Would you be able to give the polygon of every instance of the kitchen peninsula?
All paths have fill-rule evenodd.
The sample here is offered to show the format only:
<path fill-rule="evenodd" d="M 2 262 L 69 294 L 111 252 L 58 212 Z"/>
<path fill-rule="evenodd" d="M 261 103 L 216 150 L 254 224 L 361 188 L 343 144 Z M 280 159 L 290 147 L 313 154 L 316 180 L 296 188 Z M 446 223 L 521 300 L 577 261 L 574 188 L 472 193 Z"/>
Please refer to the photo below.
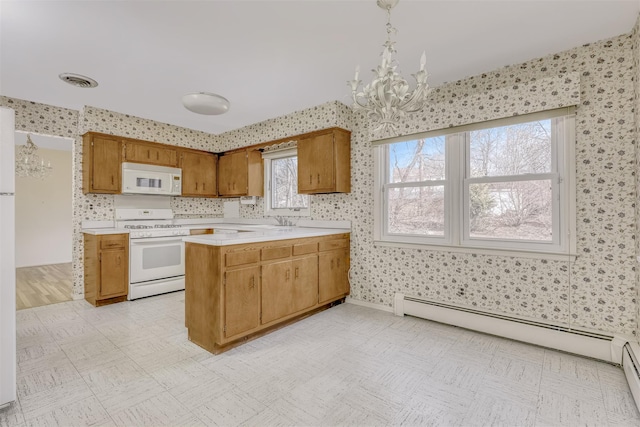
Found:
<path fill-rule="evenodd" d="M 212 353 L 217 354 L 283 326 L 330 307 L 334 303 L 342 300 L 350 293 L 348 277 L 350 237 L 348 229 L 343 229 L 257 225 L 254 231 L 241 231 L 237 233 L 194 235 L 185 237 L 185 310 L 189 339 Z"/>

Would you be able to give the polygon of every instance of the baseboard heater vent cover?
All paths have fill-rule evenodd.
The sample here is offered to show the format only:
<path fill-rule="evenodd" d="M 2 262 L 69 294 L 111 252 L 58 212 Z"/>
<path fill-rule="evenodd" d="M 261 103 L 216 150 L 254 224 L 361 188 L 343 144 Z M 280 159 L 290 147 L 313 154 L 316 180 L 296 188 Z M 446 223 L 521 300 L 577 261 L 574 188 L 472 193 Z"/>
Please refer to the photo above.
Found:
<path fill-rule="evenodd" d="M 394 299 L 394 313 L 399 316 L 410 315 L 485 333 L 568 352 L 621 365 L 623 361 L 623 347 L 629 340 L 624 337 L 576 328 L 570 328 L 527 319 L 487 312 L 471 308 L 438 302 L 397 293 Z"/>

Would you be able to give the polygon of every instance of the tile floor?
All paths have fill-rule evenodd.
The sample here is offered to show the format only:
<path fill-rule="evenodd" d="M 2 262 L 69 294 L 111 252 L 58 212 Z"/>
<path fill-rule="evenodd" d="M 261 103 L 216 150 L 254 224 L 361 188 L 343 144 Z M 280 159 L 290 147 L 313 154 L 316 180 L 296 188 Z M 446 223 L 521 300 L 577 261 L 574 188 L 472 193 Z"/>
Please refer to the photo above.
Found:
<path fill-rule="evenodd" d="M 620 368 L 604 363 L 409 317 L 399 318 L 388 313 L 349 304 L 338 306 L 216 357 L 187 341 L 184 325 L 184 292 L 180 292 L 96 309 L 82 300 L 18 311 L 18 403 L 0 412 L 0 426 L 191 426 L 348 425 L 467 426 L 484 425 L 527 426 L 639 426 L 640 418 Z"/>

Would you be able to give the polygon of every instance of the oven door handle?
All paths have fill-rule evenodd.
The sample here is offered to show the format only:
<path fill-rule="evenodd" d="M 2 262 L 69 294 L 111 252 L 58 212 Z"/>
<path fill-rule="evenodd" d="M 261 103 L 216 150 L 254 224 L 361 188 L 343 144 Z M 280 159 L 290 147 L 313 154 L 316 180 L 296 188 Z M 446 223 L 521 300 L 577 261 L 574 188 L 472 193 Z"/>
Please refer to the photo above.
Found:
<path fill-rule="evenodd" d="M 170 242 L 175 241 L 175 242 L 183 243 L 182 238 L 186 236 L 168 236 L 166 237 L 145 238 L 131 239 L 130 240 L 131 245 L 142 244 L 156 244 Z"/>

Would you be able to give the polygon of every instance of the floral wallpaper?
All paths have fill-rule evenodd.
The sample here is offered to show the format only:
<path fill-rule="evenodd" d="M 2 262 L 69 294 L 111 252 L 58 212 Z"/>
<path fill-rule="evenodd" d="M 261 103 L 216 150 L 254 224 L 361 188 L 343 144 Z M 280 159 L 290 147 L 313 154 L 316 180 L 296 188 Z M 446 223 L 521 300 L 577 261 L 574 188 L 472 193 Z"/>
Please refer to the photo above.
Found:
<path fill-rule="evenodd" d="M 386 248 L 369 246 L 370 270 L 355 271 L 364 276 L 355 287 L 365 300 L 390 305 L 390 295 L 397 290 L 443 301 L 467 305 L 495 311 L 619 333 L 633 334 L 637 326 L 637 294 L 635 260 L 635 132 L 633 110 L 634 71 L 631 35 L 624 35 L 445 85 L 433 91 L 436 105 L 454 105 L 450 109 L 457 110 L 461 100 L 477 98 L 480 94 L 526 84 L 535 86 L 551 76 L 580 76 L 580 101 L 576 114 L 577 258 L 575 262 L 542 260 Z M 474 120 L 474 107 L 461 112 L 464 117 L 446 113 L 432 112 L 423 116 L 414 115 L 402 126 L 417 131 L 427 129 L 443 115 L 470 122 Z M 490 108 L 520 114 L 527 108 L 527 98 L 515 103 L 510 99 L 495 96 Z M 537 102 L 546 96 L 548 105 L 563 92 L 552 89 L 544 95 L 532 94 Z M 486 110 L 486 103 L 479 103 L 475 115 Z M 389 260 L 397 260 L 403 266 L 389 265 Z M 370 288 L 360 284 L 371 282 Z M 384 283 L 393 283 L 391 290 Z"/>
<path fill-rule="evenodd" d="M 15 110 L 15 120 L 16 130 L 31 132 L 63 137 L 75 138 L 77 134 L 78 124 L 78 111 L 74 110 L 12 98 L 4 96 L 0 96 L 0 106 L 11 108 Z"/>
<path fill-rule="evenodd" d="M 640 151 L 637 147 L 637 142 L 640 135 L 640 17 L 639 15 L 631 33 L 633 53 L 634 81 L 634 106 L 635 134 L 636 170 L 640 164 Z M 636 299 L 638 303 L 637 308 L 636 338 L 640 340 L 640 273 L 638 270 L 638 263 L 640 252 L 640 203 L 638 203 L 638 194 L 640 194 L 640 174 L 636 173 L 636 204 L 635 202 L 636 233 L 635 237 L 636 263 L 635 281 L 637 290 Z"/>
<path fill-rule="evenodd" d="M 373 242 L 373 163 L 370 143 L 372 139 L 366 117 L 339 103 L 326 104 L 220 135 L 225 150 L 332 126 L 340 126 L 352 131 L 352 190 L 350 194 L 318 195 L 312 197 L 311 210 L 313 219 L 352 220 L 351 277 L 352 297 L 364 301 L 390 306 L 396 292 L 561 324 L 629 334 L 636 333 L 638 315 L 635 258 L 635 127 L 633 90 L 634 68 L 631 34 L 614 38 L 443 85 L 431 92 L 432 106 L 423 113 L 417 113 L 400 124 L 400 135 L 576 104 L 577 244 L 578 256 L 575 262 L 376 246 Z M 243 210 L 243 216 L 263 216 L 259 206 Z"/>
<path fill-rule="evenodd" d="M 363 299 L 389 305 L 389 295 L 397 289 L 412 294 L 421 293 L 424 297 L 528 317 L 547 319 L 566 324 L 628 334 L 635 332 L 637 321 L 637 295 L 634 241 L 635 219 L 635 132 L 633 110 L 633 84 L 634 72 L 631 35 L 617 37 L 515 65 L 446 85 L 435 90 L 436 105 L 451 103 L 456 110 L 461 99 L 476 98 L 480 94 L 524 84 L 535 85 L 551 76 L 580 76 L 580 102 L 576 111 L 577 237 L 577 260 L 572 262 L 526 259 L 371 247 L 372 270 L 361 273 L 372 275 L 372 289 L 362 289 Z M 495 96 L 490 108 L 519 114 L 526 109 L 528 100 L 513 103 L 511 99 Z M 402 124 L 407 128 L 418 131 L 429 128 L 429 124 L 444 114 L 414 116 Z M 554 89 L 546 92 L 548 106 L 553 104 L 556 96 L 563 93 Z M 388 259 L 397 259 L 404 264 L 401 272 L 389 265 Z M 474 120 L 472 107 L 461 114 L 470 122 Z M 386 282 L 394 283 L 392 291 L 381 285 Z M 486 103 L 478 103 L 477 110 L 486 111 Z M 465 120 L 445 112 L 448 117 Z M 541 99 L 536 93 L 532 98 Z"/>
<path fill-rule="evenodd" d="M 215 151 L 222 151 L 338 125 L 352 131 L 352 191 L 348 194 L 318 195 L 312 197 L 311 214 L 313 219 L 348 220 L 352 222 L 351 274 L 352 298 L 391 307 L 394 293 L 398 292 L 551 322 L 628 334 L 637 333 L 639 317 L 635 235 L 640 219 L 635 207 L 637 191 L 635 171 L 637 165 L 635 143 L 638 132 L 634 110 L 638 102 L 638 28 L 631 33 L 436 87 L 431 94 L 433 108 L 407 118 L 400 126 L 400 135 L 510 115 L 576 103 L 577 246 L 578 256 L 575 262 L 376 246 L 373 242 L 373 168 L 370 130 L 365 116 L 338 102 L 331 102 L 219 135 L 211 135 L 91 107 L 78 112 L 2 97 L 0 102 L 16 109 L 18 128 L 75 138 L 74 241 L 74 290 L 76 297 L 82 294 L 82 256 L 80 224 L 83 219 L 113 219 L 113 200 L 111 196 L 83 195 L 81 191 L 81 134 L 90 130 Z M 179 216 L 220 215 L 223 199 L 173 198 L 172 205 Z M 255 206 L 241 205 L 242 217 L 263 217 L 262 200 Z"/>

